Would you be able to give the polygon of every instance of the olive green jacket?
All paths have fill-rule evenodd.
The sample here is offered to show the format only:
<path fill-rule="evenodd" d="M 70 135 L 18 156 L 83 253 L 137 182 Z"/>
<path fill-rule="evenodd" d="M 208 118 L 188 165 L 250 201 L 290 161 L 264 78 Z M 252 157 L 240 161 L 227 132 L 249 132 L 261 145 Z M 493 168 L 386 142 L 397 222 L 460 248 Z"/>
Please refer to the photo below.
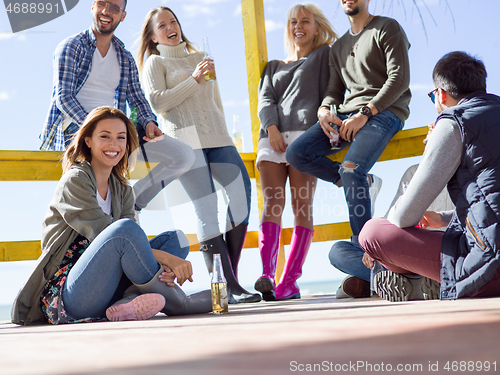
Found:
<path fill-rule="evenodd" d="M 42 227 L 42 254 L 39 258 L 35 267 L 24 286 L 20 290 L 13 304 L 11 315 L 11 323 L 23 325 L 44 323 L 45 319 L 40 304 L 40 300 L 44 286 L 53 276 L 58 269 L 69 246 L 79 234 L 86 237 L 91 243 L 98 234 L 114 221 L 123 218 L 134 219 L 134 200 L 132 188 L 124 185 L 112 174 L 109 180 L 112 197 L 112 203 L 113 219 L 102 210 L 97 201 L 97 184 L 95 174 L 89 162 L 76 163 L 61 177 L 47 211 Z"/>

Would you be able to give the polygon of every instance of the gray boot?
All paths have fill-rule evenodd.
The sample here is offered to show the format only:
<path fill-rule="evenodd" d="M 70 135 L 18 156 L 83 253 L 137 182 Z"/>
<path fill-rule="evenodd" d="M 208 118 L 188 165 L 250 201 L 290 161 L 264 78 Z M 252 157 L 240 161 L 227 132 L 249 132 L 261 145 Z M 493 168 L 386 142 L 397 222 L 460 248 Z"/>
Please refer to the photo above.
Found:
<path fill-rule="evenodd" d="M 211 291 L 207 290 L 192 294 L 187 296 L 178 285 L 170 286 L 158 279 L 159 275 L 165 270 L 161 264 L 160 268 L 156 274 L 148 283 L 136 286 L 141 293 L 157 293 L 162 295 L 166 299 L 165 307 L 160 311 L 170 316 L 206 313 L 212 311 Z"/>
<path fill-rule="evenodd" d="M 228 296 L 229 304 L 246 303 L 258 302 L 262 300 L 259 293 L 251 293 L 245 290 L 239 283 L 234 274 L 227 247 L 221 235 L 204 241 L 200 241 L 201 248 L 207 268 L 208 272 L 211 273 L 213 269 L 213 254 L 220 253 L 224 275 L 227 281 Z"/>

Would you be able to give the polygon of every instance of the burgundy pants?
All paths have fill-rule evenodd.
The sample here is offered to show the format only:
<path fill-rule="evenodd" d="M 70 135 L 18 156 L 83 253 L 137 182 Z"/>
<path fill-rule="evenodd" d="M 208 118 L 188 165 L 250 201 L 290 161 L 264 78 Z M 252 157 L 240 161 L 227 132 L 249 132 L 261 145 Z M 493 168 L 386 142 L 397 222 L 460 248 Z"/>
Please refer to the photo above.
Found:
<path fill-rule="evenodd" d="M 368 221 L 364 226 L 358 237 L 359 244 L 372 258 L 378 261 L 391 271 L 398 273 L 413 273 L 433 279 L 440 282 L 441 256 L 441 245 L 444 232 L 438 231 L 433 231 L 415 227 L 402 229 L 392 224 L 386 219 L 377 218 Z M 489 297 L 500 296 L 500 267 L 491 280 L 481 288 L 467 296 L 471 297 Z"/>

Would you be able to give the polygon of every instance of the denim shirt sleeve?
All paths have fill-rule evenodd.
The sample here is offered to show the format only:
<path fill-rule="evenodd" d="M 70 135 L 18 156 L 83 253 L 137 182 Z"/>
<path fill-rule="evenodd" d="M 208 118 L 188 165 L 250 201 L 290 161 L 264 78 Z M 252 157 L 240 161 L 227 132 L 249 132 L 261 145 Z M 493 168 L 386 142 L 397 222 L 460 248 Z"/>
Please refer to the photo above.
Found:
<path fill-rule="evenodd" d="M 92 57 L 94 49 L 86 50 L 78 40 L 73 40 L 69 39 L 59 45 L 54 54 L 54 81 L 56 100 L 56 104 L 60 111 L 70 118 L 76 124 L 82 124 L 87 114 L 87 113 L 76 97 L 82 82 L 81 74 L 86 70 L 86 76 L 90 70 Z M 87 70 L 81 68 L 88 66 Z"/>

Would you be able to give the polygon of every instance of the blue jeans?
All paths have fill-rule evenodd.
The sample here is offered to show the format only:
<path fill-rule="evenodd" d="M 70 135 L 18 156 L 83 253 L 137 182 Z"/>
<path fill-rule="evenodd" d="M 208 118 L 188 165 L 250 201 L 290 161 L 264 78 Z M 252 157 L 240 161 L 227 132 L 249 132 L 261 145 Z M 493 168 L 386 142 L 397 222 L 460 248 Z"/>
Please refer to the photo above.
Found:
<path fill-rule="evenodd" d="M 138 211 L 144 208 L 161 190 L 171 182 L 190 169 L 195 160 L 194 152 L 190 146 L 173 138 L 164 135 L 164 139 L 156 142 L 145 142 L 138 148 L 137 160 L 149 163 L 158 163 L 147 175 L 135 183 L 133 187 L 135 199 L 135 206 Z"/>
<path fill-rule="evenodd" d="M 63 289 L 62 296 L 67 313 L 76 319 L 103 317 L 108 307 L 121 298 L 125 289 L 133 283 L 138 284 L 144 284 L 151 280 L 159 270 L 159 265 L 152 253 L 152 248 L 164 251 L 181 258 L 185 259 L 189 252 L 189 246 L 181 247 L 180 242 L 186 245 L 187 239 L 181 231 L 171 231 L 163 233 L 149 241 L 145 233 L 140 226 L 130 219 L 121 219 L 111 224 L 98 235 L 85 251 L 70 271 L 67 278 Z"/>
<path fill-rule="evenodd" d="M 365 266 L 362 262 L 362 258 L 365 252 L 360 245 L 354 242 L 340 241 L 336 241 L 333 245 L 329 253 L 329 259 L 332 266 L 349 275 L 352 275 L 369 282 L 370 280 L 370 269 Z"/>
<path fill-rule="evenodd" d="M 197 235 L 199 240 L 203 241 L 220 235 L 217 205 L 217 194 L 213 179 L 222 186 L 228 204 L 226 230 L 232 229 L 232 225 L 243 224 L 247 225 L 249 220 L 251 200 L 251 184 L 247 170 L 234 145 L 225 147 L 209 148 L 195 150 L 196 159 L 190 171 L 180 176 L 179 180 L 186 191 L 194 206 L 198 221 Z"/>
<path fill-rule="evenodd" d="M 390 139 L 403 127 L 403 123 L 391 112 L 385 110 L 370 119 L 359 131 L 352 142 L 342 140 L 342 149 L 350 146 L 342 164 L 327 158 L 341 150 L 330 150 L 329 138 L 324 134 L 319 122 L 315 124 L 290 145 L 286 152 L 286 159 L 291 166 L 300 172 L 312 175 L 326 181 L 343 186 L 345 196 L 349 211 L 349 219 L 351 228 L 354 235 L 358 235 L 366 221 L 371 218 L 371 203 L 367 178 L 367 174 L 381 155 Z M 343 120 L 357 113 L 357 111 L 346 115 L 339 113 L 339 118 Z M 356 168 L 350 168 L 343 165 L 348 162 L 354 164 Z"/>

